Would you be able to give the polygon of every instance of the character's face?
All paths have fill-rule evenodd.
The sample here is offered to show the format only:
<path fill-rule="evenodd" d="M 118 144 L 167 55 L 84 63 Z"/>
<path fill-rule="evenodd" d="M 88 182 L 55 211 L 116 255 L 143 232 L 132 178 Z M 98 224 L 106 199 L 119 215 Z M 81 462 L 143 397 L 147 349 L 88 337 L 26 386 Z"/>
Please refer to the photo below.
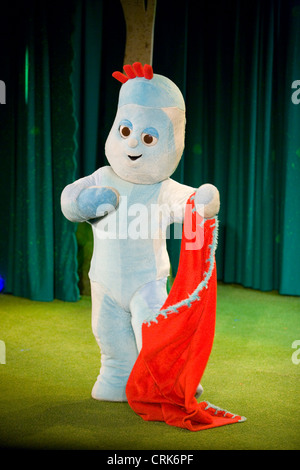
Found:
<path fill-rule="evenodd" d="M 112 168 L 118 176 L 127 181 L 139 184 L 152 184 L 162 181 L 170 176 L 175 170 L 181 158 L 184 144 L 184 131 L 185 123 L 184 112 L 176 108 L 153 108 L 132 104 L 127 104 L 119 108 L 113 125 L 105 145 L 105 153 Z"/>

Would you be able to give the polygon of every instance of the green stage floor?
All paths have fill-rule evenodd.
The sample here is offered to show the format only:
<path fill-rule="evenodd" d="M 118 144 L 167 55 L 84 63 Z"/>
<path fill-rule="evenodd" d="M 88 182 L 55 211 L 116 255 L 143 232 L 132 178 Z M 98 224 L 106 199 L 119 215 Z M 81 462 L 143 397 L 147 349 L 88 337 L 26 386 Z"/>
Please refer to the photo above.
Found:
<path fill-rule="evenodd" d="M 99 370 L 100 356 L 91 330 L 90 315 L 90 297 L 83 297 L 78 303 L 66 303 L 59 301 L 48 303 L 37 302 L 0 294 L 0 339 L 6 346 L 5 363 L 0 364 L 0 447 L 10 447 L 44 449 L 166 450 L 239 449 L 291 450 L 300 448 L 300 411 L 299 388 L 300 358 L 300 298 L 280 296 L 276 293 L 264 293 L 232 285 L 219 284 L 216 334 L 213 350 L 202 381 L 204 392 L 202 399 L 233 412 L 248 417 L 246 422 L 193 433 L 186 430 L 171 427 L 163 423 L 145 422 L 131 410 L 128 404 L 97 402 L 91 398 L 90 392 Z M 4 363 L 3 350 L 0 357 Z"/>

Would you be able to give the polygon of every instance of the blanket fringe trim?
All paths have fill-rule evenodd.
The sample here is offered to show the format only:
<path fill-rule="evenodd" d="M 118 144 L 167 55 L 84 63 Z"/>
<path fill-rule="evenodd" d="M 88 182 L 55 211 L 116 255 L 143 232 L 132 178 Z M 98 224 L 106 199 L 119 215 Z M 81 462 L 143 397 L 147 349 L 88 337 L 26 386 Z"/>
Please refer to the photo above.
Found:
<path fill-rule="evenodd" d="M 205 261 L 209 263 L 209 266 L 207 270 L 204 274 L 204 278 L 198 285 L 194 291 L 185 299 L 155 313 L 156 314 L 152 318 L 146 319 L 144 323 L 147 323 L 149 327 L 152 322 L 158 323 L 157 316 L 162 315 L 166 318 L 170 314 L 175 313 L 179 313 L 179 309 L 186 306 L 189 307 L 195 302 L 201 301 L 200 293 L 204 288 L 208 289 L 208 284 L 214 269 L 215 261 L 215 253 L 217 248 L 218 240 L 218 230 L 219 224 L 218 217 L 216 216 L 211 219 L 203 219 L 201 224 L 204 224 L 207 220 L 211 220 L 212 224 L 209 226 L 213 229 L 212 242 L 209 246 L 210 249 L 209 258 Z"/>

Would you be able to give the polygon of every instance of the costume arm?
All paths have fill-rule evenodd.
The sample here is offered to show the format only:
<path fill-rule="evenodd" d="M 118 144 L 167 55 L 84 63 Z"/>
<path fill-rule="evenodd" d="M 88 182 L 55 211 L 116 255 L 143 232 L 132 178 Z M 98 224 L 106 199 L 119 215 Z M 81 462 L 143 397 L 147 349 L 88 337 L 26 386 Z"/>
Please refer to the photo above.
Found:
<path fill-rule="evenodd" d="M 174 180 L 170 178 L 163 182 L 163 186 L 160 203 L 168 225 L 174 223 L 183 223 L 186 205 L 188 199 L 196 190 L 195 188 L 179 183 Z"/>
<path fill-rule="evenodd" d="M 215 186 L 211 184 L 202 184 L 198 189 L 185 185 L 181 184 L 171 179 L 166 182 L 166 191 L 164 191 L 163 202 L 168 204 L 171 217 L 170 222 L 182 223 L 184 218 L 184 214 L 186 203 L 191 194 L 195 192 L 195 206 L 200 215 L 205 218 L 210 218 L 215 216 L 219 211 L 220 205 L 219 192 Z"/>

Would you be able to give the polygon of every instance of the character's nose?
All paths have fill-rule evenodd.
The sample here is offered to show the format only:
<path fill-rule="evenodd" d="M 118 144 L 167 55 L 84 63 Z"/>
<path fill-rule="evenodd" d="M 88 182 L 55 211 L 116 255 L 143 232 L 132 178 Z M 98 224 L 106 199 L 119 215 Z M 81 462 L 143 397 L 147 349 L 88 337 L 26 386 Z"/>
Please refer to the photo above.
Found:
<path fill-rule="evenodd" d="M 129 147 L 134 148 L 138 145 L 138 141 L 137 139 L 132 137 L 132 138 L 129 139 L 128 142 L 127 141 Z"/>

